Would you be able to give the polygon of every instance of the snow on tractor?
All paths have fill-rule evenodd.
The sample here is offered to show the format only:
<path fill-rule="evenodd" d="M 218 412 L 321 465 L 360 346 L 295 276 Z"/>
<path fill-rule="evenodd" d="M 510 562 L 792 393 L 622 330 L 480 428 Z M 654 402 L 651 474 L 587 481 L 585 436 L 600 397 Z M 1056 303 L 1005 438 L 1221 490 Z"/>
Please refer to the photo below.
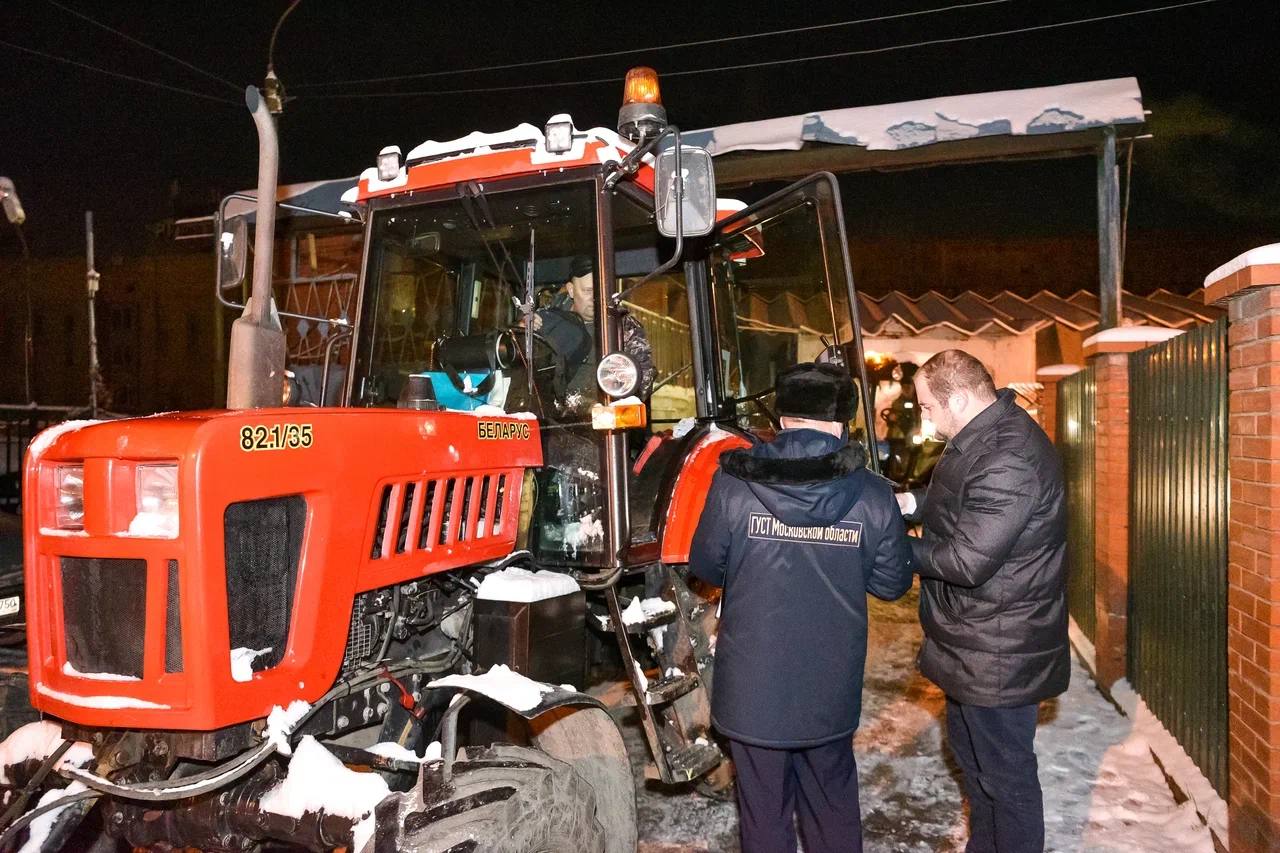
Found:
<path fill-rule="evenodd" d="M 838 188 L 830 174 L 815 175 L 747 207 L 716 201 L 710 157 L 667 124 L 651 70 L 631 73 L 619 130 L 579 130 L 563 115 L 545 125 L 384 151 L 360 179 L 345 216 L 364 228 L 354 320 L 279 311 L 270 281 L 276 217 L 274 124 L 251 87 L 247 97 L 263 142 L 256 210 L 222 219 L 218 232 L 220 298 L 244 277 L 248 225 L 256 231 L 252 295 L 233 329 L 227 409 L 58 426 L 33 442 L 23 474 L 31 700 L 44 716 L 0 745 L 6 795 L 0 847 L 37 850 L 343 848 L 359 851 L 632 851 L 636 845 L 634 778 L 620 731 L 601 695 L 584 692 L 594 663 L 621 668 L 660 780 L 725 793 L 733 777 L 710 724 L 716 604 L 684 571 L 693 531 L 719 455 L 778 428 L 770 396 L 777 371 L 799 360 L 841 359 L 861 375 L 863 363 Z M 336 325 L 350 356 L 323 371 L 337 406 L 288 406 L 283 321 Z"/>

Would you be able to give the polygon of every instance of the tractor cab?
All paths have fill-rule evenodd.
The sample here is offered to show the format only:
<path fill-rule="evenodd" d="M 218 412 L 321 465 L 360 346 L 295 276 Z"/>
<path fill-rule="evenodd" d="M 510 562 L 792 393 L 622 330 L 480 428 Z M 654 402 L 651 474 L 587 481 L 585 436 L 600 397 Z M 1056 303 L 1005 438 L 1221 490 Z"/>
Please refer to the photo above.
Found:
<path fill-rule="evenodd" d="M 715 197 L 709 157 L 701 150 L 679 144 L 684 160 L 683 229 L 670 237 L 674 140 L 636 144 L 605 128 L 579 130 L 562 114 L 541 129 L 527 124 L 499 133 L 476 133 L 448 142 L 427 141 L 402 157 L 398 147 L 387 147 L 344 199 L 363 223 L 363 258 L 354 301 L 349 357 L 334 369 L 324 398 L 343 407 L 421 409 L 516 414 L 539 421 L 544 464 L 533 476 L 521 543 L 542 566 L 608 574 L 678 557 L 688 545 L 688 508 L 674 505 L 676 476 L 710 434 L 745 444 L 781 428 L 772 407 L 775 376 L 798 360 L 837 359 L 850 366 L 866 397 L 854 294 L 837 184 L 831 175 L 817 174 L 751 205 Z M 849 431 L 856 441 L 866 438 L 866 399 Z M 224 249 L 237 238 L 224 221 Z M 700 173 L 704 198 L 691 200 Z"/>

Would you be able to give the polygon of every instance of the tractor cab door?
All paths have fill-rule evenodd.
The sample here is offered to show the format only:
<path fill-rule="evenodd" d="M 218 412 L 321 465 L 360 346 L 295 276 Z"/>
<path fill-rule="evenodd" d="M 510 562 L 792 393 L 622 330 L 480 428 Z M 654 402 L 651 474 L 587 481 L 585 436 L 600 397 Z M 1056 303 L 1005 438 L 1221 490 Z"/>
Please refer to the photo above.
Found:
<path fill-rule="evenodd" d="M 706 379 L 702 393 L 712 397 L 703 404 L 720 420 L 766 438 L 781 428 L 774 406 L 777 374 L 799 361 L 838 360 L 846 365 L 859 388 L 859 412 L 849 426 L 851 439 L 866 442 L 871 435 L 866 414 L 871 410 L 857 310 L 857 296 L 852 276 L 838 184 L 830 172 L 808 177 L 723 220 L 717 228 L 709 260 L 709 352 L 704 354 Z"/>

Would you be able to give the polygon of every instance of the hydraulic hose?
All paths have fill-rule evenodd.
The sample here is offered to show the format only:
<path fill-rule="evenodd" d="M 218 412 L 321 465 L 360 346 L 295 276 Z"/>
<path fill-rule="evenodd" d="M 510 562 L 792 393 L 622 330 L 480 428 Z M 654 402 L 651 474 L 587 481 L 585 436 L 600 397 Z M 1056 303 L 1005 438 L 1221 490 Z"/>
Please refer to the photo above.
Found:
<path fill-rule="evenodd" d="M 65 740 L 53 753 L 46 757 L 32 778 L 19 795 L 0 818 L 0 828 L 7 827 L 14 818 L 21 814 L 32 793 L 36 792 L 49 773 L 57 763 L 66 753 L 75 742 L 71 740 Z"/>
<path fill-rule="evenodd" d="M 204 772 L 181 778 L 141 783 L 118 783 L 78 769 L 71 769 L 68 774 L 94 790 L 96 795 L 107 794 L 125 800 L 139 800 L 149 802 L 165 802 L 185 799 L 216 791 L 248 775 L 276 751 L 273 741 L 264 741 L 258 746 Z M 303 724 L 331 702 L 367 685 L 384 680 L 389 675 L 402 675 L 429 668 L 408 662 L 396 667 L 384 668 L 361 678 L 344 682 L 330 689 L 296 722 L 285 737 L 291 737 Z"/>
<path fill-rule="evenodd" d="M 97 791 L 90 790 L 75 793 L 36 808 L 17 819 L 0 837 L 0 849 L 5 849 L 19 832 L 37 818 L 44 814 L 78 802 L 99 798 L 103 795 Z"/>

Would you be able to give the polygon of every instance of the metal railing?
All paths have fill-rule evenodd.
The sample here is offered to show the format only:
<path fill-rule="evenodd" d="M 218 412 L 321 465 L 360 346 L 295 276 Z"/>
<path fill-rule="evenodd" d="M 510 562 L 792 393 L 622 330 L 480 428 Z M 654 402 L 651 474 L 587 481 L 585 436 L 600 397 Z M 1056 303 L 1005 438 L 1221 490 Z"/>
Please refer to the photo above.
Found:
<path fill-rule="evenodd" d="M 1130 361 L 1130 484 L 1128 673 L 1135 690 L 1180 743 L 1221 795 L 1226 796 L 1228 747 L 1227 616 L 1227 554 L 1229 503 L 1228 444 L 1228 357 L 1226 320 L 1194 329 L 1163 344 L 1134 353 Z"/>
<path fill-rule="evenodd" d="M 73 418 L 86 416 L 87 408 L 32 405 L 0 405 L 0 511 L 18 512 L 20 508 L 22 467 L 25 451 L 31 440 L 37 433 L 56 423 Z"/>
<path fill-rule="evenodd" d="M 1087 367 L 1059 383 L 1056 433 L 1058 447 L 1062 458 L 1068 510 L 1068 572 L 1067 587 L 1069 612 L 1085 635 L 1092 641 L 1096 632 L 1095 585 L 1095 459 L 1096 437 L 1096 373 L 1094 367 Z"/>
<path fill-rule="evenodd" d="M 21 486 L 23 463 L 26 450 L 32 439 L 41 431 L 63 421 L 89 417 L 89 407 L 44 406 L 33 404 L 0 404 L 0 511 L 16 513 L 21 510 Z M 120 418 L 120 414 L 100 412 L 98 416 L 103 419 Z"/>

